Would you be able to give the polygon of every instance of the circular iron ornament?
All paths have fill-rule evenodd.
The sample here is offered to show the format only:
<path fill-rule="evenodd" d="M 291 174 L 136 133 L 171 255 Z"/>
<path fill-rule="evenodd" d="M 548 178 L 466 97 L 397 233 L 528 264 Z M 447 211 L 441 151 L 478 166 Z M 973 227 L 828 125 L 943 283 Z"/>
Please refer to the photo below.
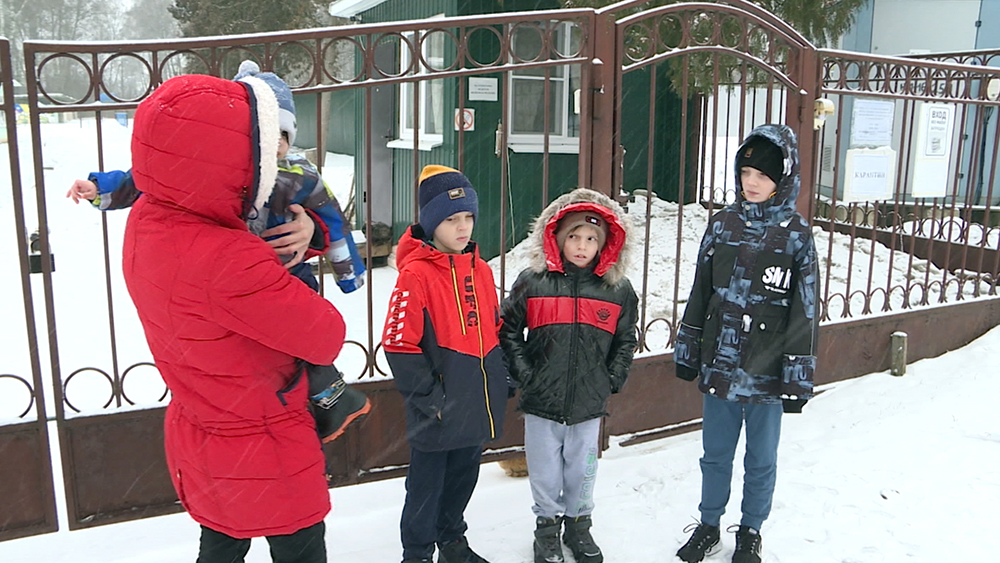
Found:
<path fill-rule="evenodd" d="M 917 307 L 926 304 L 927 293 L 926 289 L 920 284 L 916 283 L 908 286 L 905 291 L 905 299 L 903 307 L 904 309 Z M 914 299 L 915 294 L 919 296 L 919 299 Z"/>
<path fill-rule="evenodd" d="M 12 379 L 21 382 L 28 390 L 29 401 L 26 409 L 16 418 L 24 418 L 31 410 L 35 403 L 35 395 L 34 390 L 28 380 L 19 376 L 11 374 L 0 374 L 0 379 Z"/>
<path fill-rule="evenodd" d="M 719 22 L 720 30 L 720 45 L 727 48 L 735 50 L 742 45 L 745 34 L 740 32 L 744 29 L 744 20 L 738 18 L 731 14 L 724 14 Z"/>
<path fill-rule="evenodd" d="M 820 320 L 824 320 L 828 319 L 827 310 L 827 305 L 826 301 L 822 299 L 818 299 L 818 304 L 819 308 L 818 319 Z"/>
<path fill-rule="evenodd" d="M 266 60 L 262 60 L 259 54 L 245 46 L 237 45 L 235 46 L 227 46 L 217 49 L 213 58 L 216 62 L 216 69 L 213 74 L 226 79 L 234 79 L 238 71 L 239 65 L 246 60 L 250 60 L 257 64 L 262 72 L 266 72 L 270 67 Z M 230 76 L 220 76 L 226 68 L 231 68 L 232 72 Z"/>
<path fill-rule="evenodd" d="M 311 46 L 302 41 L 288 41 L 275 46 L 270 57 L 269 68 L 297 68 L 295 72 L 287 71 L 281 78 L 287 83 L 290 88 L 300 88 L 315 85 L 319 80 L 319 67 L 316 63 L 316 55 Z M 299 62 L 308 62 L 308 67 L 302 67 Z M 284 57 L 288 58 L 292 64 L 286 64 Z"/>
<path fill-rule="evenodd" d="M 344 340 L 344 347 L 351 345 L 355 346 L 361 350 L 361 352 L 365 359 L 365 366 L 357 377 L 359 380 L 364 377 L 365 371 L 366 373 L 371 362 L 371 357 L 368 352 L 364 345 L 356 341 L 352 340 Z M 342 347 L 341 354 L 344 352 Z"/>
<path fill-rule="evenodd" d="M 655 27 L 652 31 L 656 34 L 655 40 L 657 52 L 671 52 L 681 48 L 688 34 L 685 25 L 677 15 L 673 14 L 667 14 L 662 17 L 655 23 Z"/>
<path fill-rule="evenodd" d="M 383 344 L 381 340 L 379 340 L 371 357 L 373 358 L 372 364 L 376 372 L 383 376 L 391 377 L 391 370 L 387 365 L 383 370 L 383 367 L 379 365 L 378 360 L 378 351 L 384 348 Z M 384 350 L 382 356 L 385 357 Z"/>
<path fill-rule="evenodd" d="M 401 42 L 400 45 L 405 45 L 409 53 L 409 64 L 405 69 L 401 67 L 399 73 L 394 73 L 388 72 L 379 67 L 377 61 L 372 57 L 369 63 L 371 69 L 378 72 L 383 78 L 398 78 L 417 73 L 417 69 L 419 62 L 418 50 L 410 39 L 405 36 L 400 32 L 387 32 L 377 37 L 379 38 L 374 42 L 374 47 L 372 53 L 376 52 L 381 45 L 390 45 L 397 40 Z M 375 78 L 374 72 L 368 78 L 370 79 Z"/>
<path fill-rule="evenodd" d="M 1000 102 L 1000 78 L 994 77 L 990 77 L 981 88 L 981 99 L 997 102 Z"/>
<path fill-rule="evenodd" d="M 891 310 L 890 296 L 886 289 L 881 287 L 876 287 L 871 292 L 869 298 L 868 312 L 876 313 L 881 312 L 887 312 Z M 876 298 L 880 296 L 881 300 L 878 307 L 874 306 L 877 304 Z"/>
<path fill-rule="evenodd" d="M 718 13 L 703 11 L 701 12 L 687 12 L 688 17 L 684 23 L 687 32 L 685 46 L 705 46 L 717 44 L 719 39 L 718 33 Z"/>
<path fill-rule="evenodd" d="M 829 295 L 826 300 L 828 315 L 824 320 L 829 320 L 833 319 L 836 312 L 840 312 L 839 318 L 850 318 L 850 311 L 849 302 L 846 295 L 838 292 Z M 837 307 L 839 302 L 839 310 Z"/>
<path fill-rule="evenodd" d="M 771 56 L 773 40 L 769 32 L 761 27 L 755 26 L 748 32 L 746 52 L 751 56 L 766 62 L 771 62 Z"/>
<path fill-rule="evenodd" d="M 39 92 L 46 101 L 51 105 L 68 105 L 85 103 L 94 91 L 94 84 L 95 78 L 93 70 L 80 56 L 66 53 L 57 53 L 43 58 L 36 68 L 37 86 Z M 65 59 L 78 63 L 86 73 L 88 87 L 82 97 L 72 101 L 64 102 L 53 99 L 44 86 L 44 75 L 45 67 L 51 62 L 60 60 Z M 58 74 L 62 73 L 58 71 L 52 71 Z"/>
<path fill-rule="evenodd" d="M 639 63 L 652 57 L 656 48 L 655 41 L 649 36 L 653 35 L 646 21 L 640 21 L 626 27 L 624 31 L 626 47 L 624 50 L 624 56 L 623 66 L 633 63 Z"/>
<path fill-rule="evenodd" d="M 538 53 L 531 57 L 527 57 L 523 58 L 518 55 L 512 45 L 509 50 L 510 60 L 517 64 L 538 62 L 547 60 L 551 49 L 551 39 L 552 29 L 543 29 L 538 22 L 517 22 L 511 28 L 510 36 L 513 37 L 520 31 L 527 30 L 531 30 L 538 34 L 539 44 Z"/>
<path fill-rule="evenodd" d="M 428 70 L 432 73 L 437 72 L 445 72 L 458 69 L 461 58 L 460 41 L 457 35 L 449 29 L 437 28 L 421 34 L 418 43 L 419 60 L 422 67 Z M 454 59 L 447 65 L 443 65 L 439 68 L 435 66 L 427 60 L 423 53 L 423 47 L 426 42 L 436 36 L 443 36 L 450 40 L 455 49 Z"/>
<path fill-rule="evenodd" d="M 360 81 L 365 72 L 363 65 L 356 65 L 357 72 L 351 77 L 343 77 L 334 74 L 338 69 L 338 67 L 330 68 L 338 59 L 337 52 L 341 51 L 339 44 L 348 44 L 353 45 L 354 60 L 362 61 L 366 60 L 367 49 L 359 40 L 353 37 L 338 37 L 330 40 L 321 48 L 321 55 L 324 61 L 328 61 L 323 65 L 323 75 L 331 81 L 336 84 L 350 83 Z"/>
<path fill-rule="evenodd" d="M 105 378 L 109 383 L 110 387 L 110 392 L 108 400 L 102 407 L 106 409 L 111 405 L 114 399 L 115 388 L 113 378 L 106 372 L 98 368 L 87 367 L 78 369 L 65 378 L 63 385 L 63 400 L 66 405 L 75 412 L 82 412 L 69 400 L 69 387 L 72 379 L 82 372 L 94 372 L 99 374 Z"/>
<path fill-rule="evenodd" d="M 870 309 L 871 298 L 871 294 L 863 289 L 851 291 L 848 301 L 849 315 L 851 317 L 855 316 L 853 312 L 855 301 L 860 301 L 861 309 L 861 314 Z"/>
<path fill-rule="evenodd" d="M 574 32 L 580 35 L 576 50 L 571 52 L 563 52 L 561 44 L 557 44 L 552 48 L 552 59 L 568 59 L 578 57 L 582 53 L 589 42 L 588 32 L 588 28 L 581 25 L 579 20 L 568 20 L 570 21 L 560 22 L 556 25 L 566 24 L 566 32 L 572 39 Z M 572 50 L 572 41 L 570 41 L 571 48 Z"/>
<path fill-rule="evenodd" d="M 487 68 L 501 65 L 506 59 L 506 54 L 509 46 L 507 38 L 495 27 L 483 25 L 464 30 L 462 38 L 462 46 L 463 50 L 467 55 L 467 62 L 477 68 Z M 485 44 L 490 39 L 489 35 L 484 39 L 479 39 L 478 35 L 483 35 L 481 32 L 491 34 L 498 44 L 497 57 L 491 61 L 480 61 L 474 57 L 473 52 L 468 46 L 475 39 L 477 43 Z M 473 35 L 477 35 L 474 39 Z M 487 51 L 483 48 L 483 52 Z"/>
<path fill-rule="evenodd" d="M 639 349 L 642 351 L 654 351 L 649 345 L 647 337 L 655 325 L 662 324 L 666 325 L 667 335 L 667 339 L 662 349 L 665 350 L 670 349 L 674 343 L 675 337 L 675 328 L 669 320 L 661 317 L 657 317 L 647 322 L 644 329 L 639 332 Z"/>
<path fill-rule="evenodd" d="M 134 53 L 115 53 L 110 56 L 100 65 L 98 79 L 100 89 L 110 98 L 114 101 L 122 103 L 136 102 L 140 101 L 150 94 L 153 89 L 152 79 L 153 69 L 149 61 Z M 121 59 L 126 60 L 137 60 L 146 73 L 147 82 L 141 94 L 134 98 L 126 99 L 114 95 L 108 87 L 104 77 L 109 65 L 113 62 Z"/>
<path fill-rule="evenodd" d="M 183 49 L 171 53 L 167 55 L 161 60 L 158 71 L 160 83 L 164 82 L 170 78 L 189 73 L 191 62 L 184 60 L 184 57 L 191 57 L 196 61 L 201 63 L 204 69 L 204 73 L 207 75 L 211 66 L 204 54 L 191 49 Z M 180 67 L 180 72 L 175 73 L 167 66 L 174 64 Z"/>
<path fill-rule="evenodd" d="M 121 374 L 121 394 L 123 399 L 131 406 L 136 405 L 136 402 L 131 399 L 127 394 L 125 386 L 126 377 L 135 369 L 141 367 L 151 367 L 156 371 L 159 376 L 159 372 L 154 363 L 148 362 L 140 362 L 129 367 Z M 163 383 L 164 390 L 160 397 L 156 401 L 161 402 L 169 395 L 169 389 L 162 380 L 162 376 L 160 376 L 161 383 Z"/>

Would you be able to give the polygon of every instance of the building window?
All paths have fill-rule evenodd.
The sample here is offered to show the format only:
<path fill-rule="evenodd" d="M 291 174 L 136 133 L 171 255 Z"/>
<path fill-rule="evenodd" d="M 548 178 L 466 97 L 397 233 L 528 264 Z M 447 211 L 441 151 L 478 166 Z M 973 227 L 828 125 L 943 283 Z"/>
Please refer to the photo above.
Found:
<path fill-rule="evenodd" d="M 549 73 L 549 143 L 551 152 L 579 152 L 579 128 L 580 124 L 578 104 L 581 76 L 580 65 L 563 65 L 542 68 L 516 69 L 510 72 L 510 146 L 516 152 L 541 152 L 544 144 L 546 68 Z M 515 56 L 522 61 L 536 59 L 542 51 L 543 42 L 542 34 L 538 28 L 531 26 L 520 26 L 515 29 L 512 40 L 512 46 Z M 560 22 L 553 31 L 554 49 L 560 53 L 575 53 L 580 49 L 581 33 L 579 27 Z"/>
<path fill-rule="evenodd" d="M 418 137 L 420 150 L 427 150 L 443 143 L 444 111 L 444 79 L 420 80 L 419 86 L 411 82 L 400 84 L 399 130 L 399 139 L 390 143 L 389 147 L 413 149 L 413 138 Z M 431 74 L 426 67 L 436 70 L 443 69 L 445 65 L 445 35 L 440 32 L 416 32 L 405 35 L 410 44 L 421 49 L 423 64 L 419 61 L 406 76 L 422 76 Z M 400 68 L 405 69 L 410 66 L 412 55 L 409 45 L 401 44 Z M 418 128 L 414 128 L 416 112 L 419 112 Z M 414 103 L 414 95 L 419 96 L 418 107 Z"/>

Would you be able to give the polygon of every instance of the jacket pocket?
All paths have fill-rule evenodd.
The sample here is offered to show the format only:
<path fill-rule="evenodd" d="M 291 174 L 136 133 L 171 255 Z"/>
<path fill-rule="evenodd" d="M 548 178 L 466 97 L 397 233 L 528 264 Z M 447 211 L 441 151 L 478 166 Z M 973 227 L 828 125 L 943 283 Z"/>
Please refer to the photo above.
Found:
<path fill-rule="evenodd" d="M 743 366 L 744 370 L 751 374 L 757 374 L 777 377 L 781 376 L 784 354 L 784 337 L 787 327 L 788 309 L 781 307 L 767 307 L 754 315 L 746 343 Z"/>
<path fill-rule="evenodd" d="M 718 244 L 713 248 L 712 263 L 712 283 L 713 287 L 720 288 L 728 287 L 733 277 L 739 249 L 739 247 L 726 244 Z"/>

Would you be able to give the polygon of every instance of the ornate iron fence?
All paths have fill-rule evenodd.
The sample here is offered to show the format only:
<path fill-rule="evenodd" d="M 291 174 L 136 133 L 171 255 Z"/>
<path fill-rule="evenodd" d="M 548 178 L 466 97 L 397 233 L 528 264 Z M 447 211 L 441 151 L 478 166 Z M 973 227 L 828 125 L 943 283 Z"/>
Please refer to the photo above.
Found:
<path fill-rule="evenodd" d="M 950 62 L 880 57 L 816 49 L 789 26 L 751 3 L 736 1 L 661 5 L 627 0 L 601 10 L 566 10 L 365 25 L 250 36 L 119 43 L 25 42 L 33 198 L 22 198 L 16 143 L 9 144 L 20 278 L 14 283 L 23 295 L 27 350 L 47 349 L 48 367 L 31 355 L 22 371 L 0 376 L 29 390 L 17 424 L 35 409 L 34 452 L 48 452 L 45 421 L 51 412 L 58 430 L 71 529 L 178 511 L 162 457 L 162 415 L 169 394 L 158 377 L 115 263 L 125 216 L 82 210 L 65 203 L 61 190 L 90 171 L 128 166 L 128 155 L 113 150 L 127 140 L 129 114 L 153 89 L 172 76 L 195 71 L 230 78 L 241 60 L 251 59 L 285 77 L 300 101 L 314 106 L 315 159 L 326 177 L 348 170 L 354 181 L 345 191 L 366 234 L 382 221 L 397 229 L 417 217 L 417 172 L 423 164 L 445 162 L 476 175 L 483 206 L 476 236 L 495 249 L 494 269 L 501 293 L 519 272 L 517 244 L 534 214 L 561 192 L 578 184 L 606 191 L 625 203 L 641 228 L 643 259 L 630 273 L 642 298 L 642 349 L 625 392 L 613 399 L 605 433 L 656 436 L 698 416 L 697 390 L 675 382 L 669 350 L 693 274 L 692 253 L 713 210 L 736 199 L 731 163 L 736 145 L 754 125 L 781 121 L 798 130 L 804 190 L 798 208 L 813 219 L 823 266 L 822 377 L 826 382 L 878 369 L 886 346 L 872 336 L 904 326 L 916 342 L 933 333 L 932 319 L 952 327 L 947 344 L 957 346 L 1000 315 L 996 299 L 977 308 L 929 306 L 993 296 L 1000 257 L 993 209 L 997 123 L 989 120 L 998 102 L 990 87 L 1000 75 L 971 53 Z M 407 462 L 401 401 L 391 382 L 378 342 L 392 276 L 388 269 L 371 268 L 362 296 L 323 293 L 349 313 L 353 331 L 338 365 L 363 384 L 376 405 L 372 417 L 326 449 L 336 485 L 398 475 Z M 894 108 L 888 145 L 899 148 L 890 197 L 868 201 L 843 197 L 850 122 L 844 110 L 860 100 L 890 101 Z M 912 198 L 919 103 L 952 106 L 951 164 L 943 197 Z M 346 94 L 354 115 L 353 154 L 345 170 L 326 161 L 331 98 Z M 53 529 L 51 486 L 38 502 L 44 525 L 25 517 L 0 531 L 0 539 Z M 494 444 L 489 459 L 510 455 L 521 445 L 517 417 L 511 416 L 502 442 Z M 0 491 L 21 469 L 8 464 L 7 432 L 22 429 L 0 425 Z M 814 128 L 814 101 L 822 96 L 833 100 L 839 111 L 819 133 Z M 16 136 L 8 66 L 1 67 L 8 138 Z M 32 281 L 25 234 L 37 226 L 37 271 Z M 44 337 L 36 339 L 34 298 L 44 302 Z M 911 349 L 929 355 L 945 345 L 940 339 Z M 847 359 L 833 352 L 846 346 L 865 351 Z M 38 474 L 51 485 L 50 464 L 43 458 Z M 365 255 L 371 265 L 374 245 L 366 243 Z M 961 323 L 975 313 L 979 322 Z"/>

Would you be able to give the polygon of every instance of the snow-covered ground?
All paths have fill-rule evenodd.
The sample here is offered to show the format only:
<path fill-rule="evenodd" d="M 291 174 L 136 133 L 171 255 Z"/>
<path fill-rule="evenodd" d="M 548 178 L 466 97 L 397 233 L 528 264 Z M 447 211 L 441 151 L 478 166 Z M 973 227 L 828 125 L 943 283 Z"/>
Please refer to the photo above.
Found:
<path fill-rule="evenodd" d="M 996 561 L 1000 537 L 994 534 L 996 507 L 1000 500 L 1000 435 L 994 402 L 1000 386 L 992 367 L 1000 363 L 1000 327 L 961 349 L 910 365 L 903 378 L 877 373 L 840 383 L 808 403 L 803 414 L 784 416 L 779 459 L 778 482 L 773 511 L 762 531 L 765 563 L 920 563 Z M 684 538 L 682 528 L 698 516 L 700 436 L 696 432 L 628 447 L 613 445 L 602 458 L 596 484 L 595 536 L 609 562 L 679 561 L 672 556 Z M 195 561 L 198 529 L 185 513 L 84 530 L 56 533 L 0 543 L 0 561 L 7 563 L 158 563 Z M 326 518 L 330 562 L 377 563 L 399 561 L 398 520 L 405 492 L 402 478 L 331 490 L 335 510 Z M 531 560 L 533 520 L 528 480 L 508 478 L 496 464 L 486 464 L 466 516 L 470 526 L 467 536 L 474 549 L 493 563 L 523 563 Z M 733 495 L 722 525 L 738 523 L 741 473 L 737 463 Z M 265 541 L 255 539 L 247 563 L 270 562 Z M 728 562 L 734 546 L 732 535 L 725 536 L 723 552 L 705 560 L 709 563 Z"/>

